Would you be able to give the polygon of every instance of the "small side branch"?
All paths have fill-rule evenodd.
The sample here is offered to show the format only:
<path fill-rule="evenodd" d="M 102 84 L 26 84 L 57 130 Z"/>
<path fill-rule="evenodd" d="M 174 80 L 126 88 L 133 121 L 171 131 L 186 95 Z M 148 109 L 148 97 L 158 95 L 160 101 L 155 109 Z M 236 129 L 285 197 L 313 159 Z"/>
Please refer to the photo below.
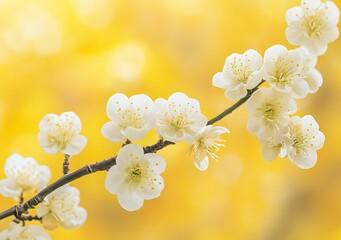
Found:
<path fill-rule="evenodd" d="M 262 80 L 256 87 L 252 89 L 247 91 L 247 95 L 246 96 L 242 98 L 237 102 L 215 117 L 208 121 L 207 125 L 211 125 L 215 123 L 233 112 L 235 110 L 241 106 L 243 104 L 251 97 L 254 92 L 258 90 L 259 86 L 265 82 L 265 80 Z"/>
<path fill-rule="evenodd" d="M 64 175 L 68 174 L 69 170 L 70 170 L 69 167 L 69 161 L 70 155 L 66 154 L 65 155 L 63 165 L 63 173 Z"/>

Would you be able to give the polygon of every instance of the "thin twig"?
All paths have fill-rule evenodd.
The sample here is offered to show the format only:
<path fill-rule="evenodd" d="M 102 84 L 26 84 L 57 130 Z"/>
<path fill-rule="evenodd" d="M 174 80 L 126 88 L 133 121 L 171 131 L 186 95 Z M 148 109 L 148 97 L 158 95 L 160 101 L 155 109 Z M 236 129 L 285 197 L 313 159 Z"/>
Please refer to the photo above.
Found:
<path fill-rule="evenodd" d="M 19 204 L 22 204 L 24 201 L 24 196 L 22 191 L 19 198 Z"/>
<path fill-rule="evenodd" d="M 65 155 L 63 165 L 63 173 L 64 175 L 68 174 L 69 170 L 70 170 L 69 167 L 69 161 L 70 155 L 66 154 Z"/>
<path fill-rule="evenodd" d="M 215 123 L 220 120 L 226 116 L 230 114 L 236 109 L 246 102 L 252 95 L 255 91 L 257 91 L 259 86 L 266 81 L 262 80 L 256 87 L 252 89 L 247 91 L 247 95 L 246 96 L 242 98 L 230 107 L 228 108 L 220 114 L 208 121 L 207 125 L 211 125 Z"/>

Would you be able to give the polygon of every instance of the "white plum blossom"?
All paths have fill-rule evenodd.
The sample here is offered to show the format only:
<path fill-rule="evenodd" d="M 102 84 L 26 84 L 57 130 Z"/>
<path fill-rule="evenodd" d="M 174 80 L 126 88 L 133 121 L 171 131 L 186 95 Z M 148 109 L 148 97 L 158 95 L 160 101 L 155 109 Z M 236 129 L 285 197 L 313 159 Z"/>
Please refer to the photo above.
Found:
<path fill-rule="evenodd" d="M 78 206 L 80 199 L 80 193 L 78 189 L 69 185 L 65 185 L 49 194 L 39 206 L 36 213 L 38 217 L 42 218 L 42 222 L 43 226 L 47 229 L 52 230 L 60 226 L 65 229 L 72 229 L 83 225 L 87 217 L 87 213 L 85 209 Z"/>
<path fill-rule="evenodd" d="M 319 71 L 315 68 L 317 61 L 317 57 L 311 54 L 306 48 L 302 47 L 301 47 L 294 50 L 292 51 L 296 51 L 299 53 L 302 60 L 302 65 L 303 63 L 302 69 L 300 75 L 307 83 L 309 87 L 309 93 L 315 93 L 321 86 L 323 82 L 323 78 Z"/>
<path fill-rule="evenodd" d="M 112 120 L 106 123 L 105 124 L 102 129 L 103 136 L 110 140 L 114 142 L 118 142 L 128 140 L 138 140 L 143 139 L 148 131 L 152 129 L 155 121 L 153 111 L 153 102 L 151 98 L 144 94 L 134 95 L 129 98 L 123 94 L 117 93 L 110 97 L 108 101 L 106 109 L 108 117 Z"/>
<path fill-rule="evenodd" d="M 163 138 L 169 141 L 177 143 L 184 140 L 190 143 L 190 142 L 193 137 L 202 127 L 206 126 L 207 118 L 202 114 L 201 114 L 199 102 L 196 99 L 190 98 L 185 94 L 180 92 L 176 92 L 169 97 L 168 101 L 161 98 L 157 99 L 154 103 L 154 108 L 156 119 L 155 127 L 159 135 Z"/>
<path fill-rule="evenodd" d="M 248 131 L 256 135 L 259 139 L 268 137 L 277 133 L 284 134 L 289 131 L 287 126 L 289 121 L 289 116 L 297 111 L 297 106 L 295 102 L 289 94 L 280 93 L 276 91 L 271 88 L 261 88 L 253 94 L 247 103 L 247 108 L 250 113 L 249 119 L 247 125 Z"/>
<path fill-rule="evenodd" d="M 164 189 L 164 183 L 163 178 L 159 175 L 165 170 L 166 162 L 164 159 L 153 153 L 144 154 L 143 148 L 135 144 L 129 144 L 121 148 L 117 156 L 115 165 L 109 169 L 106 179 L 105 184 L 106 189 L 111 193 L 117 195 L 119 204 L 125 209 L 129 211 L 134 211 L 141 208 L 145 199 L 148 200 L 153 199 L 160 196 L 160 192 Z"/>
<path fill-rule="evenodd" d="M 247 90 L 255 88 L 262 80 L 262 73 L 263 72 L 259 71 L 262 65 L 262 56 L 255 50 L 251 49 L 241 54 L 234 53 L 226 58 L 224 67 L 222 71 L 215 74 L 212 81 L 213 85 L 220 88 L 226 89 L 225 94 L 226 97 L 232 100 L 237 100 L 247 95 Z"/>
<path fill-rule="evenodd" d="M 309 92 L 309 86 L 301 74 L 303 66 L 302 60 L 298 51 L 290 50 L 281 45 L 274 45 L 266 50 L 264 57 L 264 62 L 262 70 L 263 70 L 265 75 L 264 78 L 270 85 L 273 88 L 277 91 L 290 94 L 295 98 L 302 98 L 306 96 Z"/>
<path fill-rule="evenodd" d="M 286 19 L 288 26 L 286 30 L 286 37 L 290 43 L 296 46 L 303 46 L 309 50 L 313 54 L 318 56 L 324 54 L 327 49 L 327 44 L 336 40 L 339 35 L 339 31 L 337 25 L 339 21 L 340 12 L 336 5 L 332 1 L 310 0 L 302 0 L 301 6 L 294 7 L 288 10 L 286 14 Z"/>
<path fill-rule="evenodd" d="M 324 134 L 319 130 L 319 126 L 315 120 L 311 115 L 307 115 L 302 118 L 296 116 L 290 119 L 289 127 L 287 153 L 289 160 L 297 166 L 303 169 L 307 169 L 313 167 L 316 163 L 317 159 L 317 155 L 316 151 L 322 148 L 325 140 Z"/>
<path fill-rule="evenodd" d="M 41 227 L 32 225 L 28 226 L 19 226 L 21 225 L 15 223 L 11 223 L 8 229 L 5 230 L 0 233 L 0 240 L 51 240 L 50 236 L 46 233 L 44 231 Z"/>
<path fill-rule="evenodd" d="M 260 139 L 261 144 L 262 144 L 261 148 L 261 152 L 263 157 L 266 161 L 270 161 L 274 160 L 277 156 L 281 158 L 282 158 L 286 157 L 287 153 L 287 145 L 285 141 L 287 141 L 287 138 L 282 134 L 276 134 L 276 133 L 272 135 L 265 138 Z"/>
<path fill-rule="evenodd" d="M 49 154 L 56 154 L 61 151 L 65 154 L 72 156 L 80 153 L 85 147 L 87 143 L 87 140 L 85 136 L 79 135 L 82 127 L 81 122 L 78 116 L 73 112 L 63 112 L 60 116 L 53 114 L 47 114 L 40 122 L 39 127 L 40 131 L 38 135 L 38 139 L 43 151 Z"/>
<path fill-rule="evenodd" d="M 212 124 L 204 127 L 194 136 L 191 149 L 194 154 L 194 164 L 199 170 L 204 171 L 208 168 L 209 162 L 208 160 L 209 156 L 214 159 L 216 159 L 219 157 L 214 153 L 218 151 L 220 147 L 225 146 L 221 142 L 225 140 L 220 139 L 220 135 L 224 133 L 229 133 L 229 130 L 223 127 L 212 127 Z"/>
<path fill-rule="evenodd" d="M 18 154 L 12 154 L 6 161 L 4 170 L 5 170 L 6 179 L 0 181 L 0 194 L 6 197 L 15 197 L 20 195 L 25 192 L 35 192 L 40 190 L 46 186 L 51 177 L 50 171 L 48 167 L 39 165 L 33 158 L 29 157 L 25 158 Z"/>

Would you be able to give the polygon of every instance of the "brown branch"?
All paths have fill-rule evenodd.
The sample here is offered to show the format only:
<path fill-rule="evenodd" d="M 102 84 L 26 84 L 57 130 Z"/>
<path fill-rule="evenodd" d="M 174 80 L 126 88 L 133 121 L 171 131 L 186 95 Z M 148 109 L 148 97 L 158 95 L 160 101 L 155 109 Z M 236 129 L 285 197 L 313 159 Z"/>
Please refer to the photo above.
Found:
<path fill-rule="evenodd" d="M 112 166 L 116 165 L 116 156 L 93 164 L 87 165 L 71 173 L 65 174 L 65 165 L 64 168 L 64 175 L 56 181 L 45 188 L 41 191 L 35 196 L 22 204 L 19 204 L 8 209 L 0 213 L 0 220 L 11 216 L 15 216 L 15 218 L 19 220 L 23 218 L 22 214 L 28 214 L 28 210 L 32 209 L 42 202 L 46 196 L 60 187 L 82 177 L 98 171 L 105 171 L 109 170 Z M 217 116 L 212 119 L 208 121 L 207 125 L 210 125 L 220 120 L 226 116 L 232 113 L 232 111 L 236 109 L 246 102 L 264 81 L 263 80 L 260 84 L 253 89 L 248 91 L 248 94 L 243 98 Z M 145 153 L 154 153 L 166 147 L 175 143 L 161 139 L 158 142 L 151 146 L 147 146 L 143 148 Z M 128 142 L 125 143 L 128 144 Z"/>

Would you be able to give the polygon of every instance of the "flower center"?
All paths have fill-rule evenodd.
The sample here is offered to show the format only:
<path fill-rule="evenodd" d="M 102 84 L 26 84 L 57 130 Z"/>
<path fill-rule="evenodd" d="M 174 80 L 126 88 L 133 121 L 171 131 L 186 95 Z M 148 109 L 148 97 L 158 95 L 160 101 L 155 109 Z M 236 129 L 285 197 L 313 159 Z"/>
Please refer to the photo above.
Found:
<path fill-rule="evenodd" d="M 187 119 L 181 112 L 180 115 L 176 116 L 172 119 L 171 126 L 175 127 L 179 129 L 183 128 L 186 124 L 187 126 L 187 121 L 186 121 Z"/>
<path fill-rule="evenodd" d="M 48 140 L 53 143 L 57 144 L 58 148 L 61 150 L 65 149 L 67 143 L 71 141 L 75 134 L 72 128 L 73 128 L 73 124 L 72 122 L 69 122 L 65 123 L 56 123 L 52 129 L 50 131 L 48 136 Z"/>
<path fill-rule="evenodd" d="M 295 126 L 292 130 L 291 138 L 292 140 L 292 146 L 295 150 L 295 154 L 299 154 L 301 153 L 305 155 L 306 155 L 306 146 L 307 140 L 306 136 L 303 135 L 301 131 L 301 126 L 299 125 L 297 126 Z"/>
<path fill-rule="evenodd" d="M 320 11 L 316 10 L 314 15 L 304 17 L 304 21 L 303 25 L 306 29 L 309 36 L 312 36 L 313 34 L 318 37 L 322 35 L 322 30 L 323 22 L 322 20 L 325 13 L 322 11 Z"/>
<path fill-rule="evenodd" d="M 134 111 L 130 109 L 127 109 L 123 111 L 120 109 L 118 109 L 119 114 L 120 112 L 121 122 L 121 126 L 124 130 L 127 127 L 141 128 L 143 125 L 143 114 L 141 114 L 141 110 L 139 107 L 138 109 Z"/>
<path fill-rule="evenodd" d="M 202 138 L 199 139 L 198 142 L 199 143 L 195 151 L 199 148 L 199 149 L 201 148 L 202 149 L 214 159 L 218 159 L 218 156 L 214 153 L 219 151 L 219 147 L 223 146 L 225 145 L 215 142 L 215 140 L 218 141 L 221 139 L 214 139 L 202 137 Z"/>
<path fill-rule="evenodd" d="M 276 76 L 272 77 L 274 81 L 281 85 L 286 85 L 289 83 L 291 83 L 293 75 L 292 76 L 293 65 L 292 67 L 293 62 L 292 59 L 289 63 L 282 58 L 280 58 L 282 57 L 278 58 L 275 64 L 276 72 L 275 70 L 275 75 Z"/>
<path fill-rule="evenodd" d="M 277 114 L 276 110 L 275 112 L 275 108 L 272 104 L 268 103 L 265 103 L 262 110 L 265 117 L 270 120 L 274 120 L 276 118 Z"/>
<path fill-rule="evenodd" d="M 130 169 L 130 178 L 133 182 L 137 183 L 141 181 L 142 177 L 142 171 L 140 167 L 134 167 Z"/>
<path fill-rule="evenodd" d="M 241 59 L 238 59 L 238 63 L 236 58 L 235 57 L 233 62 L 231 62 L 230 67 L 233 72 L 234 75 L 239 77 L 238 78 L 237 81 L 241 83 L 242 83 L 246 84 L 249 77 L 252 72 L 249 68 L 241 62 Z"/>

